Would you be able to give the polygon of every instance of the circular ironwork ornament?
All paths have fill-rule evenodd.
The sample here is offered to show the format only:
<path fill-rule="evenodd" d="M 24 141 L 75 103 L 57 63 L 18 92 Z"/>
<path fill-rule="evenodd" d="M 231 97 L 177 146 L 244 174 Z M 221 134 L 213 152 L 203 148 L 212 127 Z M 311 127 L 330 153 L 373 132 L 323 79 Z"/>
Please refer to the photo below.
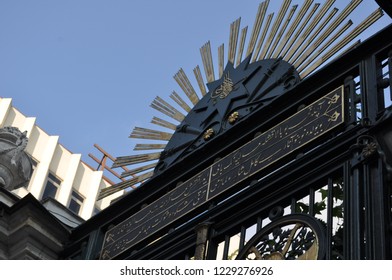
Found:
<path fill-rule="evenodd" d="M 247 259 L 248 260 L 310 260 L 323 259 L 325 255 L 325 228 L 318 220 L 311 216 L 306 214 L 290 214 L 276 219 L 256 233 L 247 243 L 239 253 L 236 259 L 241 260 Z"/>

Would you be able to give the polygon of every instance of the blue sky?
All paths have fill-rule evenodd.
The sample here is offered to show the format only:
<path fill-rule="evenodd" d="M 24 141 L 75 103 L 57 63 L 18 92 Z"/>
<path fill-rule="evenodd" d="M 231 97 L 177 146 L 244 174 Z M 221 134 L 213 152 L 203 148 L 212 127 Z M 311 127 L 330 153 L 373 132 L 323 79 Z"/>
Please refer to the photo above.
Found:
<path fill-rule="evenodd" d="M 193 79 L 192 69 L 198 64 L 202 68 L 199 48 L 210 39 L 214 58 L 217 58 L 217 47 L 224 42 L 227 50 L 230 23 L 241 16 L 241 28 L 247 25 L 252 27 L 260 0 L 202 0 L 194 1 L 172 0 L 20 0 L 0 0 L 0 96 L 13 98 L 13 105 L 26 115 L 37 117 L 37 124 L 49 134 L 60 135 L 60 143 L 73 152 L 83 154 L 82 159 L 94 165 L 87 155 L 91 152 L 96 154 L 93 144 L 97 143 L 114 156 L 131 155 L 134 144 L 141 142 L 127 138 L 134 126 L 155 128 L 148 123 L 154 115 L 165 118 L 148 106 L 157 94 L 167 100 L 172 90 L 181 91 L 172 76 L 181 68 Z M 370 12 L 377 8 L 375 1 L 365 0 L 351 17 L 356 25 Z M 366 37 L 391 23 L 391 19 L 386 15 L 367 32 Z M 272 0 L 268 12 L 277 11 L 282 1 Z M 349 1 L 339 1 L 333 6 L 344 7 Z M 303 1 L 293 1 L 294 5 Z"/>

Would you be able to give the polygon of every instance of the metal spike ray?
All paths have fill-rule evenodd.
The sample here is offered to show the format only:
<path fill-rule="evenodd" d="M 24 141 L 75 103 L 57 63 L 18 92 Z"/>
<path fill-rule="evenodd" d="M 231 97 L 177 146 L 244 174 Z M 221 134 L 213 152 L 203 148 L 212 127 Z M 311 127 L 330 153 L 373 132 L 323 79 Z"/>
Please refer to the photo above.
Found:
<path fill-rule="evenodd" d="M 262 51 L 260 55 L 263 58 L 265 58 L 267 54 L 267 53 L 271 46 L 274 38 L 283 19 L 283 18 L 287 11 L 291 2 L 291 0 L 284 0 L 281 7 L 277 17 L 273 25 L 270 33 L 266 43 L 264 46 Z"/>
<path fill-rule="evenodd" d="M 125 189 L 132 186 L 133 185 L 144 181 L 153 176 L 153 171 L 146 173 L 139 176 L 131 179 L 114 185 L 109 188 L 102 189 L 99 194 L 97 200 L 100 200 L 108 196 L 117 192 Z"/>
<path fill-rule="evenodd" d="M 289 40 L 292 36 L 295 31 L 296 30 L 297 30 L 299 25 L 301 21 L 309 10 L 310 7 L 313 2 L 313 0 L 306 0 L 294 20 L 289 29 L 284 36 L 275 52 L 272 56 L 275 57 L 279 57 L 284 47 L 287 46 Z"/>
<path fill-rule="evenodd" d="M 176 102 L 179 106 L 183 108 L 186 112 L 190 112 L 191 110 L 191 109 L 187 103 L 186 103 L 174 90 L 170 96 L 170 98 Z"/>
<path fill-rule="evenodd" d="M 242 18 L 239 18 L 230 25 L 230 34 L 229 43 L 228 58 L 228 62 L 234 64 L 234 63 L 236 52 L 238 41 L 238 37 L 241 19 Z"/>
<path fill-rule="evenodd" d="M 336 44 L 323 56 L 317 61 L 311 65 L 307 68 L 301 69 L 299 70 L 302 78 L 304 78 L 312 72 L 318 67 L 329 59 L 342 49 L 349 43 L 380 18 L 383 16 L 383 11 L 380 9 L 378 9 L 368 17 L 360 24 L 349 34 Z"/>
<path fill-rule="evenodd" d="M 299 55 L 299 51 L 301 48 L 301 46 L 309 36 L 314 29 L 332 5 L 335 0 L 330 0 L 324 3 L 324 4 L 317 14 L 316 13 L 310 23 L 306 23 L 306 27 L 287 55 L 288 56 L 283 58 L 287 61 L 288 61 L 292 63 Z M 313 16 L 313 14 L 310 15 Z"/>
<path fill-rule="evenodd" d="M 169 117 L 170 117 L 180 122 L 185 118 L 185 116 L 175 108 L 161 98 L 157 96 L 151 104 L 150 106 L 155 109 Z"/>
<path fill-rule="evenodd" d="M 197 81 L 199 87 L 203 97 L 204 96 L 208 93 L 207 92 L 203 78 L 201 73 L 200 68 L 199 66 L 196 66 L 193 71 Z"/>
<path fill-rule="evenodd" d="M 269 4 L 269 0 L 263 2 L 259 5 L 258 10 L 256 17 L 255 22 L 252 29 L 250 40 L 248 44 L 248 48 L 246 53 L 246 57 L 247 57 L 254 52 L 254 49 L 256 45 L 257 39 L 259 35 L 262 24 L 267 10 Z"/>
<path fill-rule="evenodd" d="M 268 15 L 266 23 L 264 26 L 262 34 L 258 42 L 255 53 L 253 57 L 252 62 L 254 62 L 258 59 L 260 60 L 261 58 L 261 53 L 259 58 L 259 55 L 262 45 L 263 44 L 271 23 L 274 15 L 273 13 Z"/>
<path fill-rule="evenodd" d="M 277 46 L 286 30 L 286 29 L 292 18 L 298 6 L 299 5 L 296 5 L 292 7 L 285 21 L 279 31 L 274 38 L 273 42 L 266 57 L 269 58 L 273 57 L 272 55 L 275 51 Z M 287 10 L 286 13 L 284 15 L 287 13 Z"/>
<path fill-rule="evenodd" d="M 198 103 L 199 99 L 193 87 L 183 69 L 182 68 L 175 74 L 174 78 L 182 89 L 193 105 L 196 105 Z"/>
<path fill-rule="evenodd" d="M 138 150 L 151 150 L 164 149 L 166 146 L 166 144 L 136 144 L 134 149 L 135 151 Z"/>
<path fill-rule="evenodd" d="M 219 73 L 219 78 L 221 78 L 223 74 L 224 68 L 224 44 L 223 44 L 219 46 L 218 51 L 218 57 Z"/>
<path fill-rule="evenodd" d="M 236 66 L 237 66 L 241 63 L 242 59 L 242 56 L 244 48 L 246 37 L 248 27 L 247 26 L 243 28 L 241 32 L 241 36 L 239 50 L 236 62 Z"/>
<path fill-rule="evenodd" d="M 153 120 L 152 118 L 151 123 L 167 128 L 172 130 L 176 130 L 177 126 L 176 125 L 171 123 L 167 121 L 157 117 L 153 117 Z"/>
<path fill-rule="evenodd" d="M 214 69 L 213 64 L 211 49 L 210 43 L 209 41 L 199 49 L 202 57 L 202 60 L 204 67 L 205 72 L 207 80 L 209 83 L 215 81 Z"/>
<path fill-rule="evenodd" d="M 138 127 L 135 127 L 130 136 L 128 137 L 133 138 L 145 139 L 156 140 L 165 140 L 167 141 L 171 139 L 172 133 L 169 133 L 156 130 Z"/>
<path fill-rule="evenodd" d="M 127 156 L 117 157 L 112 167 L 113 168 L 140 163 L 144 163 L 145 162 L 154 160 L 159 159 L 160 155 L 160 153 L 152 153 L 148 154 L 142 154 Z"/>
<path fill-rule="evenodd" d="M 143 172 L 150 169 L 155 168 L 156 164 L 157 163 L 153 163 L 151 164 L 145 165 L 134 169 L 125 171 L 122 174 L 121 172 L 121 177 L 124 178 Z"/>

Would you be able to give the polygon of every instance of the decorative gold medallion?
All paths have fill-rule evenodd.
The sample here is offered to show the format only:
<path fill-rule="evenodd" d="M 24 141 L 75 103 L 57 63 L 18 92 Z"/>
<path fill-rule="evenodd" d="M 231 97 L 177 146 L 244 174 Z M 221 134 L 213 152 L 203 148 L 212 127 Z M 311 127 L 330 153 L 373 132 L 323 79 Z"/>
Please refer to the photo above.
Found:
<path fill-rule="evenodd" d="M 233 112 L 228 118 L 228 120 L 230 124 L 234 124 L 238 119 L 239 118 L 239 114 L 236 110 L 236 112 Z"/>
<path fill-rule="evenodd" d="M 207 141 L 211 139 L 215 133 L 213 129 L 211 128 L 209 129 L 204 133 L 204 137 L 203 137 L 205 141 Z"/>

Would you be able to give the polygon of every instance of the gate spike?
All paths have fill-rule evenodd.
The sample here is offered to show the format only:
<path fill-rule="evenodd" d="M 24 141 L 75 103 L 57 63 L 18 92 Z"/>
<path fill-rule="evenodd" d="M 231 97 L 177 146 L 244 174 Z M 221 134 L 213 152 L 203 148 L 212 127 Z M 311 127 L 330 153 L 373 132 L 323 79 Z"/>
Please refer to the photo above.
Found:
<path fill-rule="evenodd" d="M 262 51 L 260 55 L 263 58 L 265 58 L 267 54 L 267 52 L 271 46 L 272 44 L 272 42 L 281 23 L 285 14 L 288 9 L 291 2 L 291 0 L 284 0 L 284 2 L 282 4 L 277 17 L 274 22 L 274 23 L 270 32 L 266 43 L 264 46 Z"/>
<path fill-rule="evenodd" d="M 121 174 L 121 178 L 125 178 L 129 176 L 135 175 L 142 172 L 150 169 L 155 168 L 156 164 L 157 163 L 153 163 L 151 164 L 150 164 L 140 167 L 130 170 L 125 171 Z"/>
<path fill-rule="evenodd" d="M 266 36 L 272 21 L 274 14 L 275 13 L 272 13 L 268 15 L 266 22 L 264 26 L 262 34 L 258 42 L 255 53 L 253 57 L 252 62 L 254 62 L 261 59 L 261 56 L 259 56 L 260 51 L 262 46 L 265 41 L 265 38 Z"/>
<path fill-rule="evenodd" d="M 316 27 L 321 20 L 322 18 L 327 12 L 335 1 L 336 0 L 327 0 L 322 7 L 318 12 L 312 19 L 312 20 L 307 26 L 296 42 L 287 56 L 287 61 L 291 62 L 293 63 L 299 55 L 298 53 L 301 46 L 310 35 L 311 33 Z"/>
<path fill-rule="evenodd" d="M 272 54 L 273 54 L 284 33 L 294 14 L 298 6 L 299 5 L 294 5 L 289 12 L 287 17 L 285 21 L 280 23 L 277 30 L 278 31 L 276 35 L 274 36 L 273 41 L 267 55 L 265 56 L 268 58 L 272 58 Z M 286 15 L 288 11 L 287 9 L 283 15 L 282 21 Z M 280 26 L 281 24 L 282 26 L 281 28 Z"/>
<path fill-rule="evenodd" d="M 381 7 L 374 12 L 370 15 L 353 30 L 349 34 L 336 44 L 323 56 L 316 62 L 310 66 L 305 70 L 301 73 L 301 77 L 305 77 L 313 71 L 319 66 L 325 62 L 333 56 L 359 35 L 375 22 L 384 15 Z"/>
<path fill-rule="evenodd" d="M 138 127 L 135 127 L 130 136 L 128 137 L 133 138 L 143 139 L 158 140 L 170 140 L 172 133 L 164 132 L 156 130 Z"/>
<path fill-rule="evenodd" d="M 223 74 L 224 68 L 224 44 L 223 44 L 219 46 L 218 51 L 218 57 L 219 73 L 219 78 L 221 78 Z"/>
<path fill-rule="evenodd" d="M 207 94 L 207 93 L 205 85 L 200 69 L 201 68 L 197 65 L 194 69 L 193 71 L 195 76 L 201 92 L 203 97 L 204 96 Z"/>
<path fill-rule="evenodd" d="M 172 130 L 176 130 L 177 126 L 167 121 L 157 117 L 153 117 L 153 120 L 152 118 L 151 123 L 167 128 Z"/>
<path fill-rule="evenodd" d="M 235 57 L 237 48 L 239 31 L 240 26 L 241 18 L 238 18 L 237 20 L 230 24 L 230 31 L 228 57 L 228 62 L 234 64 Z"/>
<path fill-rule="evenodd" d="M 313 0 L 306 0 L 301 8 L 299 12 L 296 16 L 294 20 L 286 34 L 285 34 L 283 39 L 275 52 L 272 57 L 276 58 L 279 57 L 283 49 L 287 44 L 287 43 L 297 29 L 301 21 L 304 17 L 305 15 L 308 11 L 310 7 L 313 2 Z"/>
<path fill-rule="evenodd" d="M 301 40 L 301 33 L 304 31 L 305 27 L 316 13 L 316 12 L 320 5 L 319 3 L 316 3 L 307 15 L 302 22 L 302 23 L 290 40 L 284 48 L 282 52 L 281 51 L 281 55 L 285 61 L 289 61 L 288 60 L 291 55 L 291 52 L 294 52 L 296 49 L 296 47 L 298 40 Z M 294 42 L 296 44 L 293 46 Z"/>
<path fill-rule="evenodd" d="M 246 36 L 248 27 L 247 26 L 243 28 L 241 32 L 241 36 L 239 50 L 237 57 L 236 63 L 236 67 L 241 63 L 242 59 L 243 52 L 245 43 Z"/>
<path fill-rule="evenodd" d="M 142 150 L 151 150 L 164 149 L 166 146 L 166 144 L 136 144 L 133 150 L 135 151 Z"/>
<path fill-rule="evenodd" d="M 338 16 L 327 28 L 320 36 L 316 41 L 314 44 L 319 45 L 342 23 L 349 15 L 362 1 L 363 0 L 354 0 L 350 2 Z M 294 63 L 298 58 L 300 54 L 301 53 L 297 54 L 293 60 L 290 60 Z"/>
<path fill-rule="evenodd" d="M 248 48 L 246 53 L 246 57 L 253 53 L 255 48 L 256 44 L 265 15 L 269 4 L 269 0 L 268 0 L 259 4 L 258 11 L 256 15 L 255 22 L 252 29 L 250 40 L 248 44 Z"/>
<path fill-rule="evenodd" d="M 143 163 L 145 162 L 154 160 L 159 159 L 161 153 L 159 151 L 158 153 L 142 154 L 127 156 L 118 157 L 114 162 L 112 168 L 120 167 L 134 164 Z"/>
<path fill-rule="evenodd" d="M 186 95 L 192 103 L 194 105 L 196 105 L 198 103 L 199 99 L 193 87 L 183 69 L 181 68 L 174 76 L 174 78 Z"/>
<path fill-rule="evenodd" d="M 158 96 L 157 96 L 151 104 L 150 106 L 155 109 L 159 111 L 167 116 L 172 118 L 180 122 L 185 118 L 185 116 L 175 108 Z"/>
<path fill-rule="evenodd" d="M 325 33 L 325 32 L 319 37 L 324 39 L 322 40 L 317 40 L 315 43 L 315 37 L 317 37 L 322 30 L 328 23 L 338 11 L 338 9 L 334 8 L 318 27 L 311 35 L 309 39 L 304 43 L 302 44 L 300 49 L 297 52 L 293 59 L 294 65 L 298 65 L 302 63 L 298 61 L 302 61 L 308 57 L 314 51 L 319 47 L 323 40 L 325 40 L 330 34 Z"/>
<path fill-rule="evenodd" d="M 110 187 L 102 189 L 99 194 L 97 200 L 100 200 L 108 196 L 117 192 L 125 189 L 132 186 L 133 185 L 144 181 L 149 178 L 153 176 L 153 171 L 149 172 L 139 176 L 123 182 L 121 182 Z"/>
<path fill-rule="evenodd" d="M 202 60 L 204 67 L 205 72 L 208 83 L 215 81 L 214 69 L 213 65 L 211 49 L 210 43 L 209 41 L 199 49 L 202 57 Z"/>
<path fill-rule="evenodd" d="M 187 112 L 190 112 L 191 110 L 191 109 L 187 103 L 186 103 L 174 90 L 170 96 L 171 99 L 173 100 Z"/>
<path fill-rule="evenodd" d="M 335 41 L 354 23 L 350 20 L 333 36 L 321 47 L 315 43 L 315 44 L 300 57 L 294 65 L 300 73 L 305 68 L 317 57 L 324 51 Z M 303 63 L 307 58 L 307 61 L 304 65 Z"/>

